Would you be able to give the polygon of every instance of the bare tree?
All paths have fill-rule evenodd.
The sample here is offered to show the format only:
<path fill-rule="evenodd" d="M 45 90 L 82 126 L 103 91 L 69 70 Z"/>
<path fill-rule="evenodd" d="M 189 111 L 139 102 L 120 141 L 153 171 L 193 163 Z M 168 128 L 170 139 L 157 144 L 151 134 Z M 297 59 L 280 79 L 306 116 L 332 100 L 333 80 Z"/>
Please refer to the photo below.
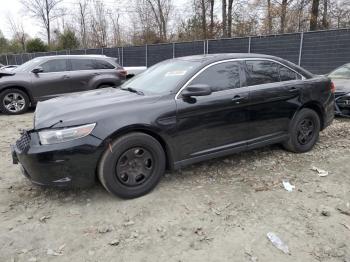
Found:
<path fill-rule="evenodd" d="M 210 29 L 210 37 L 212 38 L 214 34 L 214 4 L 215 4 L 214 0 L 210 0 L 210 27 L 209 25 Z"/>
<path fill-rule="evenodd" d="M 170 12 L 171 12 L 173 7 L 172 2 L 171 0 L 146 0 L 146 1 L 151 8 L 154 18 L 158 27 L 159 33 L 159 35 L 162 41 L 166 41 L 167 40 L 168 26 Z"/>
<path fill-rule="evenodd" d="M 227 12 L 226 10 L 227 6 L 227 2 L 226 0 L 222 0 L 222 23 L 223 37 L 227 37 Z"/>
<path fill-rule="evenodd" d="M 206 39 L 207 37 L 207 29 L 206 12 L 206 5 L 205 0 L 201 0 L 201 15 L 202 25 L 203 39 Z"/>
<path fill-rule="evenodd" d="M 120 14 L 117 9 L 113 11 L 110 11 L 108 12 L 112 27 L 112 42 L 113 46 L 117 46 L 122 42 L 121 37 L 121 33 L 119 21 L 120 19 Z"/>
<path fill-rule="evenodd" d="M 227 14 L 227 33 L 228 37 L 231 37 L 232 35 L 232 12 L 233 0 L 229 0 L 228 3 L 227 9 L 228 7 Z"/>
<path fill-rule="evenodd" d="M 310 17 L 310 31 L 312 31 L 317 30 L 318 26 L 318 22 L 319 8 L 319 0 L 312 0 L 312 7 Z"/>
<path fill-rule="evenodd" d="M 14 19 L 10 16 L 8 16 L 7 19 L 8 19 L 9 29 L 11 30 L 13 39 L 20 43 L 24 52 L 26 52 L 26 42 L 28 38 L 28 36 L 25 32 L 24 30 L 23 23 L 16 23 Z"/>
<path fill-rule="evenodd" d="M 92 8 L 90 26 L 91 24 L 91 36 L 90 40 L 93 44 L 94 47 L 106 47 L 107 45 L 108 39 L 108 35 L 107 33 L 108 29 L 107 14 L 107 10 L 103 2 L 102 2 L 98 0 L 94 0 L 93 3 Z"/>
<path fill-rule="evenodd" d="M 322 21 L 322 25 L 323 29 L 327 29 L 329 27 L 328 20 L 328 0 L 323 0 L 323 10 Z"/>
<path fill-rule="evenodd" d="M 78 5 L 78 17 L 79 29 L 80 33 L 81 43 L 84 48 L 87 48 L 87 30 L 88 16 L 87 18 L 88 12 L 88 8 L 89 0 L 79 0 Z"/>
<path fill-rule="evenodd" d="M 29 13 L 35 18 L 39 20 L 46 31 L 48 45 L 50 45 L 51 39 L 51 22 L 59 17 L 59 15 L 63 15 L 55 12 L 56 11 L 58 11 L 58 5 L 64 0 L 21 0 L 21 2 Z"/>
<path fill-rule="evenodd" d="M 272 34 L 272 11 L 271 0 L 267 0 L 267 21 L 268 33 L 271 34 Z"/>

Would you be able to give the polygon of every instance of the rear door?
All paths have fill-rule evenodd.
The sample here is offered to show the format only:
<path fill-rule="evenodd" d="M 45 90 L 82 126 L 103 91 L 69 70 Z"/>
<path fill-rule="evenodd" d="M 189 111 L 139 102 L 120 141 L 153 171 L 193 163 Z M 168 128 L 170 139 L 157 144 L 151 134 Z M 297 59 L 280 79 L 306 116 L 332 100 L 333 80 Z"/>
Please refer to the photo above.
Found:
<path fill-rule="evenodd" d="M 39 101 L 48 99 L 56 96 L 62 94 L 66 93 L 71 92 L 71 86 L 69 80 L 70 75 L 67 59 L 62 58 L 58 59 L 51 59 L 38 65 L 43 68 L 43 72 L 37 73 L 31 75 L 33 87 L 33 92 L 36 96 Z"/>
<path fill-rule="evenodd" d="M 89 86 L 91 85 L 91 81 L 95 76 L 99 75 L 99 74 L 95 68 L 95 66 L 94 59 L 86 58 L 75 58 L 73 59 L 69 59 L 71 66 L 71 77 L 70 81 L 71 81 L 72 88 L 75 92 L 89 90 Z"/>
<path fill-rule="evenodd" d="M 90 90 L 94 88 L 98 87 L 99 84 L 108 83 L 114 83 L 118 80 L 117 73 L 115 66 L 108 62 L 102 59 L 88 58 L 76 58 L 70 59 L 71 67 L 71 85 L 75 91 L 81 91 Z"/>
<path fill-rule="evenodd" d="M 235 61 L 223 62 L 210 66 L 193 79 L 189 84 L 205 84 L 210 86 L 212 90 L 212 94 L 205 96 L 200 96 L 189 99 L 184 99 L 180 97 L 176 99 L 177 107 L 177 125 L 178 131 L 176 139 L 176 144 L 179 149 L 176 158 L 179 160 L 191 158 L 201 157 L 208 154 L 220 152 L 237 148 L 244 149 L 246 145 L 248 126 L 248 111 L 247 107 L 249 91 L 249 87 L 241 87 L 241 62 Z"/>
<path fill-rule="evenodd" d="M 250 86 L 250 126 L 249 130 L 251 142 L 254 143 L 280 137 L 287 133 L 290 121 L 299 106 L 298 99 L 302 85 L 301 76 L 292 70 L 276 62 L 269 60 L 257 60 L 248 60 L 245 62 L 246 68 L 245 72 L 246 78 L 245 86 Z"/>

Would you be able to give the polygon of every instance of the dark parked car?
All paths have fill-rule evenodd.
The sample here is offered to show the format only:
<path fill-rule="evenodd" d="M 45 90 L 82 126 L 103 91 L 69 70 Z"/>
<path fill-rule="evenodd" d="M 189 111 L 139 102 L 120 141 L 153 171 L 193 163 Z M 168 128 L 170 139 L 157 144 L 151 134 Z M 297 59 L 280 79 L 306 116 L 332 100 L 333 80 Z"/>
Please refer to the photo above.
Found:
<path fill-rule="evenodd" d="M 80 187 L 92 185 L 97 177 L 108 191 L 115 195 L 125 198 L 138 197 L 152 190 L 160 180 L 166 168 L 175 169 L 189 164 L 275 143 L 282 143 L 286 149 L 295 152 L 305 152 L 311 150 L 319 136 L 319 131 L 327 127 L 334 119 L 334 88 L 329 78 L 314 75 L 291 63 L 276 57 L 252 54 L 213 54 L 178 58 L 165 61 L 151 67 L 144 73 L 124 83 L 120 89 L 108 89 L 92 91 L 76 94 L 39 103 L 35 113 L 34 128 L 25 132 L 12 148 L 13 161 L 22 165 L 24 174 L 33 182 L 41 185 L 76 186 Z"/>
<path fill-rule="evenodd" d="M 350 63 L 348 63 L 336 69 L 327 75 L 332 79 L 336 87 L 335 98 L 335 114 L 337 115 L 350 117 Z"/>
<path fill-rule="evenodd" d="M 126 72 L 117 62 L 115 58 L 108 57 L 100 55 L 68 55 L 66 56 L 51 56 L 35 58 L 10 71 L 0 71 L 0 111 L 7 114 L 20 114 L 26 112 L 29 106 L 35 106 L 37 102 L 45 100 L 68 93 L 83 91 L 111 86 L 117 86 L 121 84 L 121 81 L 125 80 Z"/>

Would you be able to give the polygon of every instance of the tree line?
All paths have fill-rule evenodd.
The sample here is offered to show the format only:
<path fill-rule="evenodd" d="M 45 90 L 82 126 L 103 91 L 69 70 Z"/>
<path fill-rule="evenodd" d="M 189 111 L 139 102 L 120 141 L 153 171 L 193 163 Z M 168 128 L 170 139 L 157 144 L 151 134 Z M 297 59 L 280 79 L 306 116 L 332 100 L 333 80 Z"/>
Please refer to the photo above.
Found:
<path fill-rule="evenodd" d="M 205 39 L 286 33 L 325 29 L 350 27 L 350 0 L 189 0 L 180 6 L 173 0 L 119 0 L 109 6 L 102 0 L 20 0 L 27 14 L 36 20 L 43 30 L 43 40 L 38 38 L 31 39 L 25 31 L 22 23 L 8 16 L 8 28 L 12 34 L 12 38 L 7 40 L 0 31 L 0 53 L 36 52 L 54 50 L 84 48 L 95 48 L 130 45 L 136 45 Z M 73 8 L 67 8 L 67 1 Z"/>

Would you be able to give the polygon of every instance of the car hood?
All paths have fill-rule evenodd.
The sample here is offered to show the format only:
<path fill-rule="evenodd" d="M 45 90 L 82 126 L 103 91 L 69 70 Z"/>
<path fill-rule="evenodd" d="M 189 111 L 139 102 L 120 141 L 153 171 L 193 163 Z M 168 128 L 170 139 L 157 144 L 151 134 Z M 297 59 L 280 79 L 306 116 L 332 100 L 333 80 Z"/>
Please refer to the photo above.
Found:
<path fill-rule="evenodd" d="M 156 96 L 151 96 L 141 95 L 124 90 L 112 88 L 107 88 L 103 89 L 84 92 L 79 92 L 63 96 L 38 103 L 35 113 L 34 120 L 34 129 L 40 129 L 54 127 L 64 127 L 97 122 L 102 119 L 112 116 L 114 117 L 122 112 L 142 103 L 151 103 L 156 101 L 158 97 Z"/>
<path fill-rule="evenodd" d="M 350 92 L 350 79 L 337 79 L 333 78 L 332 81 L 334 84 L 336 89 L 336 93 Z"/>

